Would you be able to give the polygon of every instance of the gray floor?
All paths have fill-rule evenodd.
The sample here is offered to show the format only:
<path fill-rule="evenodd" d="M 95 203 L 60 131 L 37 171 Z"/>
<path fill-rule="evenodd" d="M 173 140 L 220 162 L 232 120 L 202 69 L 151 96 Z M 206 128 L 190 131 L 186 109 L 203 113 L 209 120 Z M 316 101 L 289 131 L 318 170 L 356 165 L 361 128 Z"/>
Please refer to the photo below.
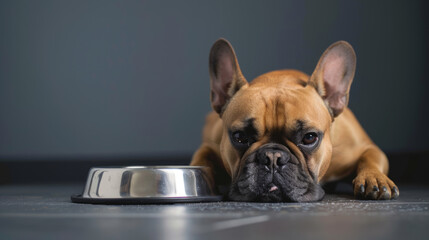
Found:
<path fill-rule="evenodd" d="M 429 239 L 429 187 L 401 186 L 401 197 L 394 201 L 355 201 L 348 195 L 327 195 L 322 202 L 312 203 L 280 203 L 272 204 L 231 202 L 163 205 L 130 205 L 124 206 L 75 204 L 70 202 L 69 195 L 81 192 L 81 186 L 0 186 L 0 239 L 151 239 L 234 239 L 238 240 L 257 239 Z"/>

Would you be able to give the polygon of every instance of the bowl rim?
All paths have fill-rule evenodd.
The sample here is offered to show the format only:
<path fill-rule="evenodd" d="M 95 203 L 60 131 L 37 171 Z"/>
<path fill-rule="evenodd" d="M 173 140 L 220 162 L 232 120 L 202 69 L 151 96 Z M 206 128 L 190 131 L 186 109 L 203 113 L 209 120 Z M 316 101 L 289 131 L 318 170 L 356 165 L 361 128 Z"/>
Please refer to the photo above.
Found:
<path fill-rule="evenodd" d="M 91 167 L 91 169 L 95 169 L 118 170 L 133 170 L 146 169 L 150 170 L 161 169 L 159 170 L 166 169 L 175 169 L 179 170 L 192 169 L 206 169 L 210 167 L 206 166 L 199 166 L 179 165 L 168 165 L 162 166 L 164 165 L 144 166 L 133 165 L 129 166 L 105 166 Z"/>
<path fill-rule="evenodd" d="M 70 196 L 73 203 L 101 204 L 110 204 L 115 205 L 120 204 L 118 205 L 129 204 L 161 204 L 184 203 L 191 203 L 212 202 L 220 202 L 225 198 L 221 195 L 209 195 L 203 196 L 181 197 L 138 197 L 116 198 L 99 198 L 83 197 L 82 194 L 74 194 Z"/>

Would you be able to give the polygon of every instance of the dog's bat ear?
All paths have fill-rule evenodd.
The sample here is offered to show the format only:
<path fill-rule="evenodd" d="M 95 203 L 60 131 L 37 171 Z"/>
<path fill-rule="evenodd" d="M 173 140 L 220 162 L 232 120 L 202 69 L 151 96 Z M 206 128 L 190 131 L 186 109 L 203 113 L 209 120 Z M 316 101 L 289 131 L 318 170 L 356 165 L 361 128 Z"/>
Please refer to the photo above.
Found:
<path fill-rule="evenodd" d="M 209 67 L 211 91 L 211 101 L 212 107 L 217 113 L 221 115 L 229 101 L 237 91 L 248 84 L 241 72 L 234 50 L 230 43 L 224 39 L 219 39 L 212 46 L 209 57 Z"/>
<path fill-rule="evenodd" d="M 338 116 L 348 104 L 350 87 L 354 77 L 356 66 L 356 56 L 352 47 L 348 42 L 342 41 L 338 41 L 327 48 L 321 57 L 309 81 L 309 85 L 314 87 L 323 99 L 333 117 Z"/>

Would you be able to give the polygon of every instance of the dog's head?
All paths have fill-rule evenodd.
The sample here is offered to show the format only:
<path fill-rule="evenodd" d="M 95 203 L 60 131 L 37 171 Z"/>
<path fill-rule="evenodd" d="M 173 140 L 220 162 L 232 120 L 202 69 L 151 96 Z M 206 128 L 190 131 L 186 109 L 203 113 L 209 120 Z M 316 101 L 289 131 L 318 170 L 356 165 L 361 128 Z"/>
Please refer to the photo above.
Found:
<path fill-rule="evenodd" d="M 331 123 L 343 110 L 347 105 L 349 89 L 355 73 L 356 58 L 352 47 L 346 42 L 342 41 L 332 44 L 322 55 L 311 77 L 298 71 L 274 71 L 258 77 L 249 84 L 242 74 L 233 48 L 227 40 L 219 39 L 211 48 L 209 64 L 211 83 L 211 101 L 213 109 L 219 114 L 223 121 L 223 137 L 219 146 L 223 163 L 232 180 L 229 196 L 232 200 L 245 201 L 316 201 L 323 197 L 324 191 L 318 184 L 330 164 L 332 149 L 330 134 Z"/>

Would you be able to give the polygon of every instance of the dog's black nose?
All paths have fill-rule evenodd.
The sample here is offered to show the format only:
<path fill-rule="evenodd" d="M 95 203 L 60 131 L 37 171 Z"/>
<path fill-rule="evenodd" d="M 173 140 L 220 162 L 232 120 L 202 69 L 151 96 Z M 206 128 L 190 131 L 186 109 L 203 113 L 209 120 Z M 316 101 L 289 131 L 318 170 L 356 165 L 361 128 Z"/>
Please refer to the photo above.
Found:
<path fill-rule="evenodd" d="M 276 149 L 264 149 L 264 151 L 260 151 L 258 158 L 259 158 L 260 163 L 264 165 L 267 170 L 275 171 L 279 169 L 283 169 L 287 162 L 289 161 L 290 157 L 286 152 Z"/>

